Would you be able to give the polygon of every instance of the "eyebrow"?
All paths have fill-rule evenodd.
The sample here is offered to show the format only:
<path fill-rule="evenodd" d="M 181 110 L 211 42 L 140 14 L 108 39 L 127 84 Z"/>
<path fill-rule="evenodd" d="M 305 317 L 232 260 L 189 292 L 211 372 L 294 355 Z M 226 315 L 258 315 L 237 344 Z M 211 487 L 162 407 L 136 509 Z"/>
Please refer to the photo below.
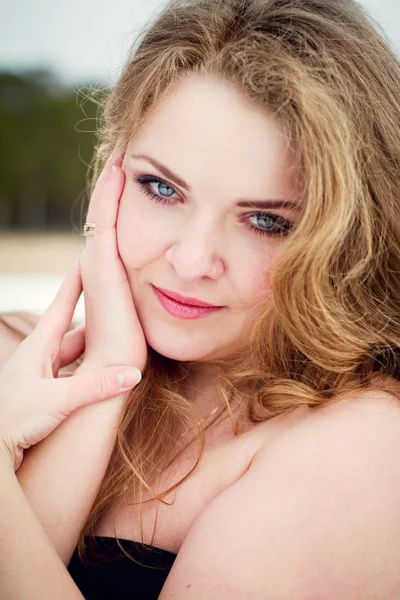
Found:
<path fill-rule="evenodd" d="M 191 187 L 183 179 L 173 172 L 167 167 L 149 155 L 134 153 L 130 155 L 133 159 L 146 161 L 153 165 L 156 169 L 165 175 L 169 179 L 190 193 L 192 192 Z M 240 198 L 235 204 L 236 206 L 241 207 L 272 208 L 277 208 L 282 207 L 291 208 L 297 210 L 301 210 L 300 205 L 286 200 L 271 199 L 265 200 L 252 200 L 245 198 Z"/>

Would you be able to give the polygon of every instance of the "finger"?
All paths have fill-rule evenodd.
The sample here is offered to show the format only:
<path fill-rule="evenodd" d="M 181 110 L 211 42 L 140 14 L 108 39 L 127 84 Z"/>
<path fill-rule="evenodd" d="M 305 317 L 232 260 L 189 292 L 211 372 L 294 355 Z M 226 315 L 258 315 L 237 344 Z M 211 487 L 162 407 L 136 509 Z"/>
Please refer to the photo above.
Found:
<path fill-rule="evenodd" d="M 58 380 L 59 384 L 63 389 L 60 395 L 62 405 L 57 407 L 62 413 L 67 415 L 82 406 L 96 402 L 113 398 L 135 387 L 141 381 L 141 374 L 140 370 L 134 367 L 114 366 L 88 372 Z"/>
<path fill-rule="evenodd" d="M 78 301 L 83 288 L 82 283 L 80 267 L 80 261 L 81 257 L 79 256 L 74 263 L 55 298 L 39 322 L 36 328 L 36 341 L 41 338 L 45 346 L 50 342 L 49 335 L 51 336 L 52 350 L 52 361 L 56 358 L 60 345 L 71 322 Z M 111 167 L 113 163 L 120 164 L 122 163 L 123 154 L 120 148 L 116 147 L 107 162 L 107 167 Z M 104 183 L 104 177 L 99 183 L 100 190 Z"/>
<path fill-rule="evenodd" d="M 63 368 L 66 366 L 70 365 L 74 362 L 81 356 L 85 349 L 85 326 L 82 326 L 71 331 L 66 334 L 61 344 L 59 359 L 59 368 Z"/>
<path fill-rule="evenodd" d="M 27 340 L 29 349 L 32 343 L 38 351 L 38 356 L 42 360 L 41 351 L 45 348 L 51 347 L 53 352 L 57 352 L 72 320 L 76 306 L 82 291 L 82 283 L 80 271 L 80 257 L 76 258 L 69 272 L 63 281 L 55 297 L 47 309 L 38 322 L 31 335 Z"/>
<path fill-rule="evenodd" d="M 86 237 L 85 250 L 86 255 L 96 255 L 100 261 L 104 258 L 113 257 L 111 258 L 116 259 L 115 226 L 118 212 L 119 200 L 122 194 L 125 178 L 124 172 L 117 166 L 112 164 L 107 166 L 105 172 L 105 179 L 99 190 L 95 189 L 94 193 L 89 206 L 86 220 L 91 223 L 95 223 L 96 228 L 95 235 L 90 235 Z"/>
<path fill-rule="evenodd" d="M 52 368 L 51 372 L 54 377 L 60 377 L 59 371 L 66 366 L 70 365 L 80 357 L 84 351 L 85 347 L 85 326 L 83 326 L 67 333 L 61 343 L 61 346 L 52 364 Z M 50 369 L 47 373 L 50 374 Z"/>
<path fill-rule="evenodd" d="M 112 170 L 112 166 L 115 165 L 120 167 L 122 164 L 124 153 L 125 151 L 118 147 L 116 147 L 107 160 L 101 173 L 96 182 L 90 201 L 86 221 L 89 222 L 96 222 L 94 219 L 99 211 L 98 204 L 101 198 L 105 184 L 109 181 Z"/>
<path fill-rule="evenodd" d="M 88 236 L 85 249 L 82 255 L 82 276 L 85 300 L 86 324 L 86 352 L 88 356 L 95 356 L 100 350 L 103 354 L 106 348 L 109 352 L 110 359 L 120 362 L 131 362 L 131 358 L 119 352 L 119 349 L 132 348 L 132 342 L 137 336 L 140 326 L 133 302 L 132 295 L 126 272 L 119 255 L 117 243 L 116 226 L 119 204 L 125 178 L 123 170 L 117 167 L 113 178 L 106 183 L 99 198 L 91 207 L 90 215 L 96 225 L 96 232 L 94 236 Z M 132 363 L 136 362 L 132 356 Z"/>

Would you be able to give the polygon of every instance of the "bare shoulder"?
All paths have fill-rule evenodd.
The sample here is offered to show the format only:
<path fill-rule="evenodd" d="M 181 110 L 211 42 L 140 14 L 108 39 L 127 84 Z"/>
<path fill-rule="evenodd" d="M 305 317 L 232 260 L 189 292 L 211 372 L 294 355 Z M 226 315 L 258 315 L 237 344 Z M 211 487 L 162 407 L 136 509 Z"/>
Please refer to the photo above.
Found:
<path fill-rule="evenodd" d="M 400 401 L 395 395 L 376 385 L 370 389 L 344 395 L 338 400 L 316 409 L 309 409 L 307 413 L 303 413 L 302 419 L 297 422 L 295 427 L 288 427 L 285 431 L 284 435 L 275 437 L 273 441 L 274 449 L 267 443 L 261 446 L 256 458 L 258 460 L 269 460 L 276 450 L 279 455 L 279 449 L 286 448 L 288 452 L 295 448 L 297 456 L 303 447 L 307 453 L 314 447 L 319 448 L 321 459 L 325 448 L 326 454 L 332 452 L 334 458 L 340 459 L 340 448 L 345 448 L 348 452 L 351 447 L 356 448 L 360 443 L 363 450 L 378 448 L 382 450 L 390 446 L 390 452 L 394 451 L 394 444 L 400 452 Z M 384 382 L 386 388 L 395 387 L 387 378 Z"/>
<path fill-rule="evenodd" d="M 269 598 L 297 600 L 308 598 L 359 600 L 393 600 L 400 597 L 400 546 L 398 542 L 400 535 L 400 403 L 395 396 L 376 389 L 349 395 L 339 401 L 316 410 L 310 410 L 299 419 L 286 426 L 257 452 L 248 470 L 235 484 L 226 489 L 209 504 L 193 525 L 184 541 L 160 596 L 160 600 L 185 597 L 189 586 L 195 599 Z"/>
<path fill-rule="evenodd" d="M 19 345 L 32 331 L 35 327 L 40 318 L 40 315 L 24 312 L 11 312 L 0 314 L 0 367 L 4 364 Z"/>

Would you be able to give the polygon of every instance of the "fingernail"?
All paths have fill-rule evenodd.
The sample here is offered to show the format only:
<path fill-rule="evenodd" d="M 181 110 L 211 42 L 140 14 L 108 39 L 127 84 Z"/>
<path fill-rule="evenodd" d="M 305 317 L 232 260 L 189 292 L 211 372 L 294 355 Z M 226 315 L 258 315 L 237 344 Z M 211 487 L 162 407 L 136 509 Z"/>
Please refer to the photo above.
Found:
<path fill-rule="evenodd" d="M 111 180 L 115 179 L 115 178 L 117 174 L 117 169 L 116 165 L 112 165 L 111 169 L 111 173 L 110 178 Z"/>
<path fill-rule="evenodd" d="M 140 382 L 142 377 L 139 369 L 135 368 L 125 368 L 117 373 L 117 377 L 118 385 L 122 388 L 129 388 L 136 385 Z"/>

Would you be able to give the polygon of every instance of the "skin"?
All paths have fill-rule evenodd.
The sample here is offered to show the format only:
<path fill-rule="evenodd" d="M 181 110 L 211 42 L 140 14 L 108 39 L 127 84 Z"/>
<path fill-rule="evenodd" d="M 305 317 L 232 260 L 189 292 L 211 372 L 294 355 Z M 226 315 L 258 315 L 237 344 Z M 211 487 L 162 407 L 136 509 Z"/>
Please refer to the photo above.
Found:
<path fill-rule="evenodd" d="M 91 199 L 88 218 L 96 223 L 96 236 L 89 240 L 48 311 L 0 371 L 0 598 L 62 598 L 70 600 L 83 597 L 65 569 L 109 460 L 124 398 L 123 388 L 117 386 L 116 373 L 122 366 L 133 364 L 143 368 L 146 361 L 146 344 L 133 301 L 133 291 L 145 322 L 156 343 L 182 356 L 193 353 L 201 376 L 217 352 L 227 355 L 239 346 L 230 329 L 252 312 L 251 298 L 270 293 L 268 287 L 249 277 L 249 270 L 238 271 L 248 247 L 239 245 L 241 231 L 226 205 L 202 202 L 193 183 L 194 195 L 183 205 L 184 215 L 171 216 L 171 228 L 157 224 L 161 236 L 152 238 L 152 246 L 142 247 L 133 235 L 126 246 L 135 243 L 140 260 L 127 281 L 116 244 L 115 227 L 121 190 L 127 190 L 121 168 L 111 178 L 109 164 Z M 394 600 L 399 597 L 399 434 L 399 407 L 395 396 L 368 390 L 316 410 L 259 449 L 245 473 L 210 502 L 187 534 L 161 593 L 160 600 L 191 598 L 297 598 Z M 205 321 L 197 321 L 206 332 L 184 330 L 185 321 L 170 322 L 146 305 L 147 278 L 163 275 L 188 286 L 188 293 L 211 292 L 230 299 L 217 333 Z M 79 329 L 65 337 L 83 283 L 88 318 L 84 337 Z M 58 369 L 80 355 L 85 342 L 85 357 L 79 372 L 68 379 L 57 378 Z M 264 255 L 270 259 L 267 266 L 247 252 L 248 261 L 263 265 L 263 281 L 267 281 L 279 249 L 268 242 Z M 37 452 L 25 459 L 16 479 L 14 448 L 32 445 Z M 174 223 L 192 217 L 196 224 L 192 255 L 188 253 L 190 241 L 187 231 Z M 142 210 L 137 230 L 154 225 Z M 191 278 L 201 279 L 191 291 L 185 279 L 185 265 Z M 214 236 L 202 244 L 204 230 L 212 227 Z M 196 345 L 185 345 L 190 334 Z M 152 320 L 159 325 L 159 337 Z"/>
<path fill-rule="evenodd" d="M 117 226 L 119 252 L 127 273 L 136 309 L 147 341 L 152 348 L 162 355 L 181 361 L 195 361 L 193 379 L 198 390 L 212 389 L 213 359 L 228 358 L 243 347 L 244 341 L 242 337 L 246 320 L 256 314 L 259 303 L 271 293 L 268 278 L 275 258 L 280 251 L 285 237 L 260 235 L 249 229 L 250 224 L 262 231 L 277 225 L 254 216 L 256 212 L 269 213 L 297 223 L 302 211 L 291 208 L 260 209 L 234 207 L 240 197 L 254 200 L 277 199 L 296 201 L 296 191 L 292 175 L 291 157 L 281 124 L 275 119 L 249 104 L 233 86 L 214 77 L 191 75 L 188 79 L 181 81 L 158 103 L 127 148 L 122 165 L 126 175 L 126 183 L 121 197 Z M 183 320 L 169 315 L 159 303 L 150 284 L 227 308 L 204 318 L 193 320 Z M 148 162 L 130 155 L 139 154 L 151 155 L 190 185 L 191 193 L 179 186 Z M 170 204 L 155 203 L 132 178 L 144 175 L 155 175 L 165 180 L 167 185 L 154 182 L 144 184 L 150 191 L 169 200 Z"/>

